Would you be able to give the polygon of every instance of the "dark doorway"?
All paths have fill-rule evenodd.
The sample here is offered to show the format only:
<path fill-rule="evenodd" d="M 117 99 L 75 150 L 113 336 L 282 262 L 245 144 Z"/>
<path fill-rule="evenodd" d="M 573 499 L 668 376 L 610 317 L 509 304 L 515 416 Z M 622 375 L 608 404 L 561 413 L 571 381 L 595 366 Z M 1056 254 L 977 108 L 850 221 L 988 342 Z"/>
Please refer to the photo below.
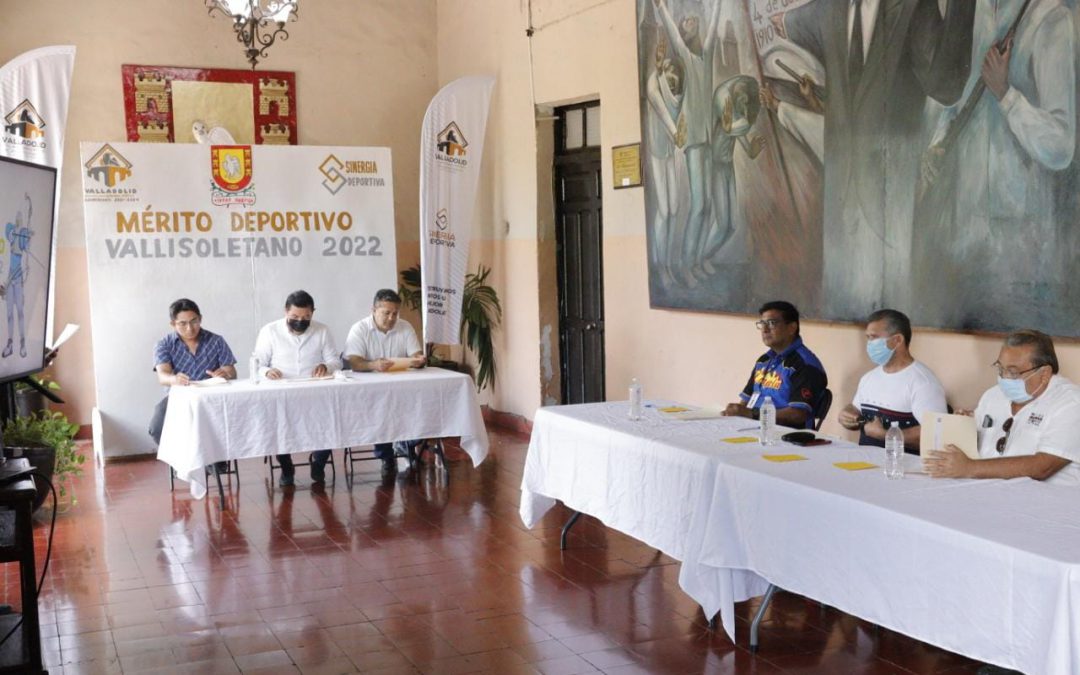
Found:
<path fill-rule="evenodd" d="M 605 373 L 602 238 L 602 200 L 599 101 L 559 108 L 555 127 L 555 191 L 562 399 L 563 404 L 587 403 L 605 400 Z"/>

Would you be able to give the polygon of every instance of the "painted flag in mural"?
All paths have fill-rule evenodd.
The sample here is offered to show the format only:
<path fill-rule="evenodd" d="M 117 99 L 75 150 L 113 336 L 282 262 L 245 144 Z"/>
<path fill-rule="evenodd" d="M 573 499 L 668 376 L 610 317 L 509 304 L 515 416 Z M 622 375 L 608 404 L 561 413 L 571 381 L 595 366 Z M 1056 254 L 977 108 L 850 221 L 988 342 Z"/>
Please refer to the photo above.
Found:
<path fill-rule="evenodd" d="M 809 4 L 816 0 L 746 0 L 754 44 L 762 67 L 762 75 L 767 78 L 795 83 L 808 74 L 818 86 L 819 95 L 824 82 L 822 65 L 804 49 L 789 39 L 784 26 L 784 14 Z"/>
<path fill-rule="evenodd" d="M 55 168 L 59 186 L 65 128 L 75 52 L 75 46 L 50 46 L 28 51 L 18 56 L 0 68 L 0 113 L 3 117 L 2 133 L 0 137 L 0 156 Z M 52 335 L 52 298 L 55 286 L 52 282 L 55 262 L 49 271 L 49 294 L 46 330 L 47 337 Z M 59 187 L 53 207 L 54 218 L 59 206 Z M 50 260 L 55 261 L 55 256 L 50 254 Z M 55 253 L 55 236 L 52 245 Z"/>
<path fill-rule="evenodd" d="M 420 174 L 420 224 L 423 330 L 425 343 L 456 344 L 460 342 L 460 316 L 465 273 L 468 260 L 474 206 L 490 100 L 495 81 L 491 76 L 468 76 L 451 82 L 440 90 L 428 107 L 422 126 Z"/>

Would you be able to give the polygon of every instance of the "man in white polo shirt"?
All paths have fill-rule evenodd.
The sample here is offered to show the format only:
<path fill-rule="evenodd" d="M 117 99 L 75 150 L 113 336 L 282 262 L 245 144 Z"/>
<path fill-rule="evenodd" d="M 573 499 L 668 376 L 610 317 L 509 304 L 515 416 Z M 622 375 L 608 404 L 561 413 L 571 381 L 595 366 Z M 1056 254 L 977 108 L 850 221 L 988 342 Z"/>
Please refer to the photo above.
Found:
<path fill-rule="evenodd" d="M 883 448 L 887 429 L 895 420 L 903 432 L 906 451 L 918 455 L 922 421 L 925 413 L 948 411 L 943 386 L 929 368 L 914 359 L 910 351 L 912 333 L 910 321 L 906 315 L 894 309 L 882 309 L 870 314 L 865 330 L 867 355 L 877 366 L 862 377 L 852 403 L 841 410 L 838 422 L 847 429 L 860 431 L 859 445 L 874 445 Z"/>
<path fill-rule="evenodd" d="M 264 326 L 260 331 L 256 340 L 255 353 L 260 365 L 260 374 L 270 380 L 328 376 L 341 369 L 341 360 L 331 333 L 325 325 L 311 320 L 315 309 L 312 296 L 305 291 L 299 290 L 290 294 L 285 301 L 285 316 Z M 330 456 L 331 450 L 317 450 L 312 454 L 311 475 L 314 484 L 323 484 L 325 477 L 325 466 Z M 278 485 L 285 487 L 294 485 L 294 466 L 289 454 L 278 454 L 277 458 L 282 467 Z"/>
<path fill-rule="evenodd" d="M 1020 330 L 1007 335 L 995 365 L 999 384 L 984 393 L 974 414 L 979 433 L 979 460 L 968 459 L 955 445 L 932 453 L 923 461 L 927 472 L 935 477 L 986 478 L 1026 477 L 1064 485 L 1080 485 L 1080 393 L 1080 388 L 1060 375 L 1056 353 L 1050 336 L 1035 330 Z"/>
<path fill-rule="evenodd" d="M 394 358 L 410 358 L 409 367 L 422 368 L 426 363 L 423 349 L 412 326 L 406 321 L 398 321 L 402 301 L 398 293 L 391 289 L 381 289 L 375 294 L 371 315 L 352 325 L 347 337 L 345 355 L 353 371 L 370 371 L 385 372 L 392 367 Z M 385 476 L 397 471 L 392 443 L 379 443 L 374 446 L 374 455 L 382 460 L 382 471 Z"/>

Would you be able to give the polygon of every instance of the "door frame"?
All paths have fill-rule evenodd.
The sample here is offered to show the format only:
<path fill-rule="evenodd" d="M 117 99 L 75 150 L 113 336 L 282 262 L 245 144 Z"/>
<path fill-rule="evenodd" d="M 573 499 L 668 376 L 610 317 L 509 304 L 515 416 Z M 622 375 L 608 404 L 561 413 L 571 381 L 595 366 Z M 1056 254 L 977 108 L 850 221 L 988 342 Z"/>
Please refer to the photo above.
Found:
<path fill-rule="evenodd" d="M 568 351 L 562 324 L 567 310 L 566 290 L 562 273 L 564 262 L 564 249 L 561 222 L 563 212 L 559 178 L 561 167 L 581 164 L 582 160 L 602 162 L 601 145 L 587 145 L 588 133 L 588 115 L 586 110 L 600 107 L 600 100 L 593 100 L 557 107 L 554 110 L 554 148 L 551 178 L 552 182 L 552 194 L 554 202 L 557 296 L 560 390 L 561 403 L 568 403 L 571 379 L 568 375 Z M 597 300 L 602 322 L 605 315 L 603 276 L 603 188 L 601 171 L 597 171 L 596 195 L 601 204 L 597 220 L 599 235 L 598 257 L 596 261 L 599 283 Z M 568 150 L 565 146 L 565 123 L 566 113 L 573 110 L 582 110 L 582 131 L 583 143 L 581 147 Z M 602 332 L 601 339 L 600 364 L 595 364 L 599 370 L 599 400 L 606 400 L 606 342 Z"/>

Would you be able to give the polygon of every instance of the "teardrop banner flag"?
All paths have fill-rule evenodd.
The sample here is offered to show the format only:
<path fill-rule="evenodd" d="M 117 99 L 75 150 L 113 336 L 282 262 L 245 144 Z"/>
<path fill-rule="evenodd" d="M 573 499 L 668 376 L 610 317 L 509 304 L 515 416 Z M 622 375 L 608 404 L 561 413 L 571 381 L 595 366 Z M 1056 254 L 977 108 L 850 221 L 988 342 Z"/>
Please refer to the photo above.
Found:
<path fill-rule="evenodd" d="M 60 190 L 60 173 L 63 157 L 63 145 L 75 51 L 75 46 L 48 46 L 25 52 L 0 67 L 0 114 L 2 121 L 0 128 L 0 156 L 57 169 L 55 199 L 52 205 L 53 220 L 58 211 Z M 51 341 L 52 337 L 55 252 L 55 238 L 50 234 L 51 242 L 48 266 L 46 340 Z M 39 213 L 48 213 L 48 208 L 39 206 Z M 52 232 L 53 222 L 46 224 Z"/>
<path fill-rule="evenodd" d="M 423 330 L 425 343 L 456 344 L 460 343 L 460 317 L 465 273 L 468 262 L 473 213 L 490 101 L 495 79 L 489 76 L 467 76 L 451 82 L 440 90 L 428 107 L 422 126 L 420 190 L 420 222 Z"/>

